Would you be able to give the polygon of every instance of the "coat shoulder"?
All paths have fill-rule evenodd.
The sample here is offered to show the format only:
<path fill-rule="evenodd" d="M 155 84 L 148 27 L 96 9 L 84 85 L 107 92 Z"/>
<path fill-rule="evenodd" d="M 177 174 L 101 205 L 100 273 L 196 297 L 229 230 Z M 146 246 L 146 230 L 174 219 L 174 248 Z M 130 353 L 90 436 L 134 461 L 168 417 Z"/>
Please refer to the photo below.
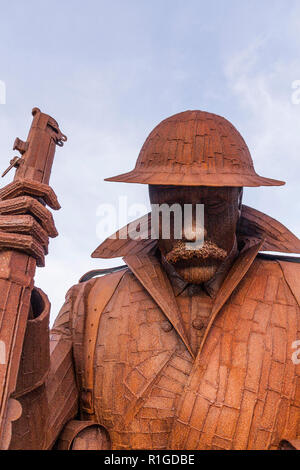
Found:
<path fill-rule="evenodd" d="M 260 253 L 256 259 L 256 263 L 259 267 L 259 273 L 267 276 L 271 275 L 281 279 L 287 287 L 299 306 L 300 306 L 300 258 L 298 257 L 276 255 L 262 254 Z"/>

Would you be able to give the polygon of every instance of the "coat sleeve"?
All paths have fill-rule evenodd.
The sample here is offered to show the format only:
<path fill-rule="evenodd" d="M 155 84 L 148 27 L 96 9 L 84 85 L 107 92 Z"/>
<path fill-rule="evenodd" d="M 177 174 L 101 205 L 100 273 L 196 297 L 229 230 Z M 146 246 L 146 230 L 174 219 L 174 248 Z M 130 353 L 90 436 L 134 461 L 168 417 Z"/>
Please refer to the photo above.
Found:
<path fill-rule="evenodd" d="M 74 418 L 78 412 L 78 392 L 75 377 L 72 348 L 72 339 L 70 327 L 73 301 L 76 296 L 76 285 L 68 291 L 65 302 L 59 314 L 51 331 L 49 340 L 49 318 L 50 304 L 46 295 L 40 289 L 35 289 L 33 296 L 35 307 L 40 312 L 36 317 L 28 320 L 18 377 L 17 387 L 14 396 L 22 405 L 22 416 L 12 424 L 12 437 L 9 449 L 51 449 L 64 425 L 70 420 Z"/>

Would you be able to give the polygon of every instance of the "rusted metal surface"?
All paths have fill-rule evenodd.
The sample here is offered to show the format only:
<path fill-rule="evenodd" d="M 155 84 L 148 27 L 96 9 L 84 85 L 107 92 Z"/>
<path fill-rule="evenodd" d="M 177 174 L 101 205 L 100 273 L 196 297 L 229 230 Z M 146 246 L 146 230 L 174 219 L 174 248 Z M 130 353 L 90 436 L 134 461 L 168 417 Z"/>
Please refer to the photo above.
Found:
<path fill-rule="evenodd" d="M 18 363 L 18 382 L 13 398 L 22 403 L 22 416 L 11 424 L 11 449 L 224 449 L 281 449 L 299 448 L 300 386 L 300 368 L 292 359 L 292 343 L 300 338 L 300 264 L 288 257 L 260 256 L 260 250 L 300 253 L 300 240 L 280 223 L 265 214 L 241 204 L 241 186 L 281 185 L 282 182 L 261 177 L 255 173 L 251 156 L 241 136 L 231 124 L 221 117 L 198 111 L 188 111 L 167 119 L 152 132 L 143 147 L 135 170 L 112 180 L 149 183 L 151 201 L 184 204 L 187 200 L 193 204 L 204 202 L 209 207 L 204 226 L 211 251 L 191 256 L 184 252 L 184 244 L 189 238 L 185 231 L 181 249 L 173 256 L 177 241 L 173 238 L 153 240 L 143 238 L 152 230 L 149 214 L 140 219 L 140 238 L 125 240 L 117 236 L 102 243 L 92 256 L 105 258 L 123 256 L 127 267 L 88 273 L 68 291 L 65 302 L 52 328 L 49 349 L 48 336 L 49 303 L 44 293 L 35 291 L 31 301 L 34 313 L 27 322 L 22 361 Z M 42 265 L 47 248 L 47 236 L 56 234 L 53 221 L 40 205 L 33 204 L 23 193 L 40 197 L 58 207 L 50 187 L 22 186 L 9 186 L 3 190 L 0 206 L 0 247 L 2 233 L 6 243 L 17 243 L 14 229 L 19 228 L 17 249 L 30 252 L 35 258 L 14 250 L 13 266 L 19 265 L 23 268 L 13 274 L 15 281 L 6 297 L 8 303 L 18 298 L 28 311 L 29 297 L 20 297 L 20 292 L 30 292 L 36 260 Z M 28 206 L 42 222 L 43 230 L 23 217 L 17 218 Z M 31 245 L 19 236 L 30 229 L 35 243 Z M 19 410 L 12 404 L 8 414 L 15 420 Z M 19 142 L 17 146 L 26 156 L 27 146 Z M 34 264 L 21 265 L 23 255 Z M 5 216 L 15 214 L 12 226 Z M 11 279 L 9 264 L 4 275 Z"/>
<path fill-rule="evenodd" d="M 227 120 L 221 116 L 207 112 L 195 110 L 176 114 L 162 121 L 159 125 L 155 127 L 146 140 L 141 150 L 134 171 L 105 179 L 110 181 L 159 185 L 194 186 L 230 187 L 243 186 L 264 186 L 283 185 L 285 182 L 259 176 L 255 171 L 249 150 L 243 138 L 234 126 Z"/>
<path fill-rule="evenodd" d="M 6 432 L 9 427 L 9 417 L 7 413 L 10 397 L 15 390 L 25 331 L 30 308 L 31 293 L 33 288 L 36 265 L 44 266 L 44 256 L 47 252 L 48 234 L 54 236 L 52 219 L 44 220 L 44 228 L 40 231 L 37 224 L 31 216 L 25 215 L 15 220 L 15 215 L 27 212 L 30 204 L 36 207 L 36 216 L 39 211 L 39 204 L 26 198 L 25 194 L 29 194 L 37 198 L 41 198 L 52 207 L 57 209 L 59 205 L 52 190 L 48 189 L 48 185 L 54 157 L 56 145 L 62 145 L 66 138 L 61 132 L 55 120 L 46 114 L 42 113 L 37 107 L 32 110 L 33 119 L 26 143 L 17 138 L 14 145 L 14 150 L 18 150 L 22 155 L 19 159 L 14 158 L 8 169 L 18 166 L 13 182 L 0 190 L 0 322 L 0 340 L 5 346 L 5 360 L 0 366 L 0 448 L 7 447 L 9 440 Z M 39 243 L 35 242 L 35 230 L 41 233 Z M 15 223 L 19 224 L 21 230 L 15 234 Z M 19 209 L 15 210 L 18 203 Z M 45 358 L 41 357 L 41 363 Z M 14 227 L 12 232 L 10 226 Z"/>
<path fill-rule="evenodd" d="M 289 230 L 281 223 L 262 212 L 242 204 L 241 215 L 237 235 L 239 245 L 255 243 L 258 240 L 263 239 L 264 241 L 260 251 L 270 251 L 290 253 L 300 253 L 300 240 Z M 148 213 L 135 221 L 122 228 L 99 245 L 92 254 L 92 258 L 106 258 L 123 257 L 132 254 L 136 254 L 140 252 L 154 252 L 157 248 L 157 240 L 150 239 L 151 229 L 151 213 Z M 130 234 L 131 226 L 136 227 L 138 223 L 140 226 L 139 237 L 135 240 L 131 238 L 123 239 L 119 236 L 125 231 Z"/>

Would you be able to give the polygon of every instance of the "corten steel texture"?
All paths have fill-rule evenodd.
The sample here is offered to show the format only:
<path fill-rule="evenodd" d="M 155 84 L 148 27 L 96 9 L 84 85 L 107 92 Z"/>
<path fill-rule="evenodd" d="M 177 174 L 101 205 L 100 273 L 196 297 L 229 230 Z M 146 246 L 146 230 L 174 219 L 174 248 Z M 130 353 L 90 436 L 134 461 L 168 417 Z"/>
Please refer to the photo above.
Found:
<path fill-rule="evenodd" d="M 300 333 L 299 307 L 300 301 L 299 281 L 300 265 L 287 262 L 269 261 L 256 257 L 260 244 L 250 248 L 238 258 L 212 305 L 211 320 L 207 323 L 211 300 L 200 290 L 178 300 L 174 295 L 169 279 L 155 256 L 146 254 L 132 255 L 126 258 L 129 267 L 118 280 L 111 279 L 115 289 L 109 300 L 106 289 L 112 274 L 74 286 L 68 293 L 66 302 L 55 323 L 51 339 L 51 367 L 43 387 L 32 387 L 32 391 L 20 397 L 24 412 L 22 419 L 13 423 L 13 440 L 11 448 L 51 448 L 65 423 L 75 418 L 79 410 L 82 420 L 98 424 L 100 436 L 109 435 L 111 443 L 106 442 L 103 448 L 124 449 L 277 449 L 283 439 L 291 443 L 299 438 L 300 386 L 299 367 L 291 361 L 290 346 Z M 58 448 L 70 448 L 77 432 L 83 448 L 89 447 L 90 433 L 85 441 L 80 422 L 65 427 Z M 205 331 L 198 329 L 199 317 L 206 324 Z M 93 373 L 93 390 L 85 389 Z M 108 301 L 104 308 L 98 304 L 104 296 Z M 87 334 L 87 324 L 95 331 L 96 335 Z M 48 340 L 46 333 L 39 341 Z M 26 339 L 30 342 L 30 331 Z M 31 364 L 28 356 L 27 367 Z"/>
<path fill-rule="evenodd" d="M 291 361 L 291 344 L 300 336 L 300 264 L 264 259 L 257 255 L 264 242 L 264 235 L 268 234 L 270 243 L 277 243 L 277 249 L 283 251 L 288 238 L 282 226 L 270 236 L 263 220 L 253 226 L 254 241 L 258 231 L 261 239 L 241 253 L 229 272 L 215 299 L 211 299 L 201 288 L 186 290 L 175 295 L 169 279 L 156 256 L 146 251 L 124 256 L 129 268 L 81 283 L 71 288 L 53 328 L 50 343 L 51 355 L 49 372 L 42 387 L 37 377 L 43 377 L 43 370 L 22 388 L 24 369 L 33 371 L 40 366 L 31 353 L 20 366 L 17 395 L 22 404 L 23 416 L 13 424 L 12 449 L 44 449 L 54 448 L 151 449 L 276 449 L 282 441 L 292 444 L 299 442 L 300 384 L 299 367 Z M 38 338 L 33 331 L 34 324 L 43 322 L 47 312 L 28 322 L 26 342 L 37 349 L 48 340 L 47 331 L 40 328 Z M 98 431 L 89 428 L 89 422 L 99 426 Z M 290 243 L 296 242 L 291 235 Z"/>
<path fill-rule="evenodd" d="M 150 184 L 155 185 L 211 186 L 231 186 L 235 187 L 244 186 L 270 186 L 286 184 L 281 181 L 262 177 L 256 174 L 248 147 L 240 134 L 232 124 L 223 117 L 206 112 L 196 110 L 179 113 L 164 120 L 150 133 L 141 150 L 134 170 L 114 177 L 106 178 L 107 181 Z"/>
<path fill-rule="evenodd" d="M 17 138 L 13 148 L 21 153 L 21 159 L 13 159 L 17 168 L 13 182 L 0 190 L 0 299 L 1 304 L 0 315 L 0 340 L 5 346 L 5 363 L 0 363 L 0 448 L 8 448 L 10 437 L 11 419 L 16 419 L 16 414 L 9 413 L 11 396 L 15 390 L 23 343 L 30 308 L 31 296 L 36 265 L 44 265 L 44 256 L 47 251 L 48 239 L 46 231 L 53 234 L 52 220 L 44 220 L 44 229 L 41 229 L 25 215 L 18 217 L 19 233 L 13 233 L 15 219 L 14 214 L 23 214 L 26 209 L 26 193 L 36 197 L 44 197 L 45 201 L 54 207 L 58 204 L 48 186 L 56 145 L 62 145 L 66 138 L 60 131 L 58 125 L 54 119 L 41 112 L 37 107 L 32 110 L 33 119 L 26 143 Z M 40 357 L 40 368 L 45 363 L 46 369 L 49 360 L 46 343 L 43 347 L 44 354 Z M 30 228 L 33 236 L 37 231 L 42 248 L 34 242 L 34 238 L 26 235 L 21 234 Z"/>
<path fill-rule="evenodd" d="M 56 320 L 50 336 L 50 352 L 48 330 L 49 306 L 47 298 L 41 291 L 33 290 L 35 316 L 28 319 L 14 398 L 22 404 L 22 416 L 13 422 L 10 449 L 269 449 L 300 447 L 300 367 L 292 361 L 292 344 L 300 338 L 300 264 L 277 258 L 267 259 L 258 251 L 300 252 L 299 240 L 283 225 L 259 211 L 243 206 L 237 234 L 238 253 L 226 272 L 220 286 L 212 296 L 202 285 L 178 284 L 162 263 L 156 240 L 107 240 L 95 251 L 94 256 L 105 257 L 124 256 L 126 267 L 94 279 L 90 273 L 68 291 L 65 303 Z M 245 177 L 258 184 L 245 150 L 243 157 L 250 174 L 232 173 L 237 186 L 246 185 Z M 141 232 L 149 231 L 150 219 L 148 214 L 141 221 Z M 18 223 L 23 227 L 27 221 L 22 220 Z M 40 245 L 46 242 L 41 235 Z M 15 418 L 18 410 L 11 410 Z M 3 226 L 7 227 L 8 221 L 4 219 Z"/>

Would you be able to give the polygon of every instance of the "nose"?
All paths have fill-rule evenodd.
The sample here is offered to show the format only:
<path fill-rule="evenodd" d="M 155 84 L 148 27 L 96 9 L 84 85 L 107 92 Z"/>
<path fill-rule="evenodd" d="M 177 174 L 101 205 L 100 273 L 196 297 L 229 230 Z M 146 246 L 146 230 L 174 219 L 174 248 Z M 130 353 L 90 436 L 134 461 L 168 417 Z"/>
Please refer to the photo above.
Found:
<path fill-rule="evenodd" d="M 195 242 L 197 240 L 201 239 L 205 239 L 207 234 L 206 231 L 205 227 L 196 227 L 194 223 L 192 225 L 190 224 L 187 226 L 183 225 L 183 241 L 191 242 Z"/>
<path fill-rule="evenodd" d="M 192 226 L 186 227 L 184 225 L 183 230 L 183 240 L 186 241 L 195 241 L 196 239 L 196 233 Z"/>

